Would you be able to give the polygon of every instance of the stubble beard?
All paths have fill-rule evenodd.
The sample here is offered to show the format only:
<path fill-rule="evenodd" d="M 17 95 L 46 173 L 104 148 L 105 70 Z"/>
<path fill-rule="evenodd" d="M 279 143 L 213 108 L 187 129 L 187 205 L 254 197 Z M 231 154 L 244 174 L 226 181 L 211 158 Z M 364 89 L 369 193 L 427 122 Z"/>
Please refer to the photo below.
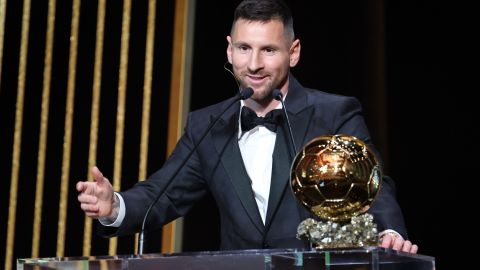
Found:
<path fill-rule="evenodd" d="M 262 103 L 271 101 L 273 97 L 272 98 L 273 87 L 272 89 L 271 85 L 267 85 L 267 86 L 266 90 L 265 88 L 261 90 L 253 90 L 255 91 L 253 96 L 252 97 L 253 100 L 259 103 Z"/>
<path fill-rule="evenodd" d="M 242 88 L 252 87 L 254 91 L 254 93 L 251 98 L 253 100 L 260 104 L 269 102 L 273 99 L 272 94 L 274 88 L 272 82 L 269 82 L 260 89 L 255 89 L 255 88 L 246 84 L 243 75 L 240 80 L 240 85 L 241 83 Z"/>

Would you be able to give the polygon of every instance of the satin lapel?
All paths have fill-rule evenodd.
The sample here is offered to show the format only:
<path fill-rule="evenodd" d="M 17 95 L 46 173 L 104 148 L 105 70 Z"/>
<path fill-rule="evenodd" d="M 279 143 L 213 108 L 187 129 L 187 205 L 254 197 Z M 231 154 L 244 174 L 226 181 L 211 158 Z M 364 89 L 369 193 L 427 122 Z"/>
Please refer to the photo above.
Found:
<path fill-rule="evenodd" d="M 284 192 L 291 192 L 289 188 L 286 191 L 289 182 L 291 165 L 295 156 L 289 137 L 287 124 L 284 118 L 281 118 L 284 120 L 281 124 L 281 128 L 277 129 L 277 136 L 274 149 L 273 157 L 271 187 L 270 191 L 268 208 L 266 222 L 266 232 L 268 230 L 281 201 Z M 292 76 L 291 79 L 291 87 L 286 99 L 286 107 L 294 138 L 297 145 L 297 151 L 302 148 L 309 125 L 313 111 L 313 107 L 308 106 L 306 95 L 301 86 Z"/>
<path fill-rule="evenodd" d="M 232 115 L 228 116 L 218 123 L 212 131 L 212 136 L 216 149 L 221 157 L 221 162 L 227 173 L 231 182 L 234 187 L 239 198 L 244 208 L 255 227 L 263 234 L 264 230 L 264 226 L 252 191 L 250 179 L 246 171 L 238 144 L 237 138 L 238 132 L 238 119 L 239 115 L 238 111 Z M 236 211 L 233 208 L 232 211 Z"/>
<path fill-rule="evenodd" d="M 283 127 L 277 129 L 277 134 L 273 153 L 272 174 L 269 198 L 268 205 L 267 215 L 265 224 L 266 224 L 267 231 L 274 216 L 282 197 L 288 182 L 289 177 L 290 165 L 292 159 L 289 153 L 288 147 L 291 145 L 288 142 L 288 134 L 284 132 L 289 132 Z"/>
<path fill-rule="evenodd" d="M 292 130 L 297 146 L 297 152 L 302 148 L 309 125 L 311 121 L 312 114 L 314 109 L 308 101 L 307 93 L 304 88 L 300 84 L 294 77 L 290 75 L 289 80 L 290 87 L 285 101 L 286 107 L 292 128 Z"/>
<path fill-rule="evenodd" d="M 305 137 L 306 137 L 309 125 L 311 123 L 311 119 L 313 111 L 313 107 L 309 107 L 302 111 L 297 114 L 293 114 L 289 113 L 289 117 L 292 129 L 292 131 L 295 141 L 297 147 L 296 151 L 299 152 L 305 142 Z M 289 148 L 290 152 L 289 153 L 293 152 L 292 148 Z M 292 160 L 293 162 L 293 157 Z"/>

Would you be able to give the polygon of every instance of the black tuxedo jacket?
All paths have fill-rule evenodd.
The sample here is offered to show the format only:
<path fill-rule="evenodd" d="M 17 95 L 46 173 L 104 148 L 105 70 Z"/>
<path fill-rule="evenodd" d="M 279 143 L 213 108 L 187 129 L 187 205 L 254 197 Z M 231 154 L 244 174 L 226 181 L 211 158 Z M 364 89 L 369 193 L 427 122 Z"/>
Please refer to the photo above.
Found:
<path fill-rule="evenodd" d="M 294 158 L 285 121 L 278 127 L 273 156 L 271 187 L 265 226 L 262 221 L 254 197 L 249 177 L 244 166 L 238 144 L 240 101 L 226 111 L 189 160 L 168 189 L 161 197 L 153 209 L 148 221 L 147 229 L 157 228 L 183 215 L 210 189 L 219 209 L 221 224 L 221 249 L 298 248 L 304 248 L 305 242 L 296 239 L 296 230 L 299 223 L 311 214 L 298 203 L 289 186 L 290 166 Z M 299 147 L 318 136 L 322 135 L 343 134 L 352 135 L 371 145 L 369 134 L 361 114 L 361 106 L 356 99 L 327 93 L 302 87 L 291 75 L 289 89 L 285 102 L 295 139 Z M 126 206 L 126 217 L 119 228 L 109 228 L 101 226 L 101 234 L 108 236 L 131 234 L 139 230 L 147 207 L 197 142 L 213 119 L 219 115 L 232 100 L 227 100 L 221 103 L 190 113 L 185 130 L 174 151 L 162 168 L 145 181 L 122 193 Z M 369 211 L 374 217 L 379 230 L 392 229 L 407 237 L 401 211 L 396 201 L 393 182 L 385 177 L 380 192 Z"/>

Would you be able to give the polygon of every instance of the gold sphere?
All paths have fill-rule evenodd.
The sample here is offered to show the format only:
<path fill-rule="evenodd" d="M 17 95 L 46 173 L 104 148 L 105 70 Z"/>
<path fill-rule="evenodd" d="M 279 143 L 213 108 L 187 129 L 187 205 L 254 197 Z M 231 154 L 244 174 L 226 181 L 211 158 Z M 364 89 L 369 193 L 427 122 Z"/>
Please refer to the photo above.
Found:
<path fill-rule="evenodd" d="M 374 154 L 364 142 L 352 136 L 342 135 L 319 136 L 304 146 L 294 159 L 291 170 L 291 187 L 298 200 L 313 213 L 321 218 L 336 222 L 349 221 L 352 217 L 366 212 L 378 193 L 382 177 L 382 172 L 378 160 Z"/>

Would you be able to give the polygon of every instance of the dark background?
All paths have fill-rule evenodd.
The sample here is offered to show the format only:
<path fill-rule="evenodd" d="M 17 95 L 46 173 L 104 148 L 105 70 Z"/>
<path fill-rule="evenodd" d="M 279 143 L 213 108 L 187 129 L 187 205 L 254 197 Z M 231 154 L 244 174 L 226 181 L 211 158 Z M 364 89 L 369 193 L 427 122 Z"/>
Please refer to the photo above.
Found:
<path fill-rule="evenodd" d="M 396 181 L 399 202 L 404 212 L 410 239 L 419 245 L 419 253 L 435 257 L 438 269 L 452 269 L 464 255 L 464 242 L 474 235 L 476 227 L 471 221 L 478 211 L 471 210 L 476 194 L 476 169 L 477 144 L 474 90 L 479 87 L 466 82 L 475 76 L 475 67 L 466 73 L 466 67 L 475 66 L 466 37 L 473 37 L 478 30 L 469 31 L 469 6 L 425 0 L 413 1 L 291 1 L 296 36 L 303 42 L 300 63 L 291 71 L 304 86 L 359 98 L 364 108 L 364 114 L 373 139 L 385 163 L 385 172 Z M 32 1 L 21 159 L 14 252 L 14 258 L 30 258 L 39 130 L 39 122 L 46 21 L 48 0 Z M 51 257 L 55 255 L 62 156 L 71 15 L 71 1 L 57 1 L 47 153 L 40 256 Z M 230 30 L 234 7 L 239 1 L 212 1 L 198 0 L 196 5 L 192 79 L 191 110 L 210 105 L 236 94 L 236 83 L 223 67 L 226 61 L 226 37 Z M 81 255 L 84 217 L 76 201 L 75 182 L 86 179 L 89 135 L 97 2 L 82 1 L 80 27 L 72 153 L 70 175 L 65 256 Z M 11 169 L 21 25 L 22 1 L 8 1 L 0 91 L 0 173 L 5 180 L 0 193 L 0 264 L 4 265 Z M 158 0 L 157 11 L 148 169 L 150 175 L 163 164 L 166 154 L 166 138 L 171 71 L 174 0 Z M 135 0 L 133 4 L 127 91 L 122 189 L 137 183 L 139 138 L 145 45 L 147 1 Z M 113 168 L 120 42 L 123 1 L 107 1 L 106 25 L 102 75 L 102 90 L 97 164 L 107 176 L 113 176 Z M 185 217 L 184 251 L 215 250 L 219 247 L 218 217 L 213 199 L 208 196 Z M 92 255 L 105 255 L 108 251 L 108 240 L 92 235 Z M 148 233 L 146 252 L 160 252 L 161 231 Z M 133 254 L 133 237 L 119 238 L 118 254 Z"/>

